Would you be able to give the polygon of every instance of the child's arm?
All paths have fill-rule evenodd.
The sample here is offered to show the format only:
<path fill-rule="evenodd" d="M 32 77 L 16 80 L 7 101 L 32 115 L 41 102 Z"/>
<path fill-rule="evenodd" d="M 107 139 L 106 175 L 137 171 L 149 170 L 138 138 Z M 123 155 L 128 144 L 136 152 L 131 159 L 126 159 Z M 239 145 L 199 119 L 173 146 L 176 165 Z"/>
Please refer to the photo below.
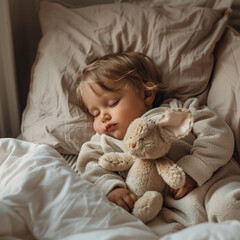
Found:
<path fill-rule="evenodd" d="M 98 187 L 107 195 L 110 191 L 116 187 L 126 188 L 126 185 L 123 179 L 116 173 L 103 169 L 99 164 L 99 159 L 104 153 L 101 145 L 100 136 L 98 135 L 94 135 L 91 140 L 91 141 L 85 143 L 82 147 L 77 160 L 77 167 L 80 173 L 81 177 L 96 185 Z"/>
<path fill-rule="evenodd" d="M 190 176 L 197 182 L 198 186 L 203 185 L 213 174 L 217 170 L 221 167 L 225 165 L 231 158 L 233 153 L 234 147 L 234 139 L 233 134 L 229 126 L 215 113 L 206 107 L 199 107 L 198 99 L 190 99 L 183 103 L 183 107 L 190 109 L 192 111 L 194 119 L 194 125 L 193 123 L 192 133 L 195 138 L 191 149 L 190 154 L 183 157 L 178 161 L 178 165 L 182 167 L 186 173 Z"/>

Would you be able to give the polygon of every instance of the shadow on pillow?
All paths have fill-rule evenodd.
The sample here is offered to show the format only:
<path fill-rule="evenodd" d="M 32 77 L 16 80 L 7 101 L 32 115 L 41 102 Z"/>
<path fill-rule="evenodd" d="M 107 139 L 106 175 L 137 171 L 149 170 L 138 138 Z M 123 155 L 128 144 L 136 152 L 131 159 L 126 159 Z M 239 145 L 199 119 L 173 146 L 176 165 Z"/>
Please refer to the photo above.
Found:
<path fill-rule="evenodd" d="M 240 66 L 240 33 L 229 27 L 226 30 L 220 42 L 217 46 L 216 51 L 216 62 L 213 73 L 211 85 L 208 96 L 207 102 L 208 106 L 220 115 L 229 125 L 233 131 L 235 138 L 236 147 L 236 151 L 240 154 L 240 134 L 239 136 L 240 128 Z"/>

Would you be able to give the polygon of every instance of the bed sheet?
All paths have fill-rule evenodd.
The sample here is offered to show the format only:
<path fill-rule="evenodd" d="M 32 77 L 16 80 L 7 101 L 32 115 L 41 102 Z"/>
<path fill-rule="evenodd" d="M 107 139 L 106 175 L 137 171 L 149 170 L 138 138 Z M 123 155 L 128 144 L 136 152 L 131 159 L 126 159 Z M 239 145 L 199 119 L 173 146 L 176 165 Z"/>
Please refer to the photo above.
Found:
<path fill-rule="evenodd" d="M 109 202 L 101 192 L 91 184 L 80 177 L 70 168 L 62 156 L 54 149 L 46 145 L 35 144 L 16 139 L 0 139 L 0 239 L 22 239 L 26 240 L 31 239 L 66 239 L 70 240 L 75 239 L 93 239 L 97 238 L 106 240 L 111 239 L 119 239 L 153 240 L 157 239 L 162 240 L 203 240 L 207 239 L 216 240 L 235 240 L 239 239 L 240 229 L 240 222 L 236 221 L 230 221 L 223 223 L 205 223 L 190 227 L 177 233 L 169 234 L 161 238 L 154 234 L 153 231 L 139 220 L 119 207 Z"/>
<path fill-rule="evenodd" d="M 26 239 L 93 239 L 97 237 L 99 239 L 146 239 L 153 240 L 158 237 L 146 226 L 132 215 L 108 202 L 100 191 L 73 172 L 59 153 L 47 145 L 39 145 L 15 139 L 0 139 L 0 157 L 1 161 L 0 174 L 0 238 L 11 239 Z"/>

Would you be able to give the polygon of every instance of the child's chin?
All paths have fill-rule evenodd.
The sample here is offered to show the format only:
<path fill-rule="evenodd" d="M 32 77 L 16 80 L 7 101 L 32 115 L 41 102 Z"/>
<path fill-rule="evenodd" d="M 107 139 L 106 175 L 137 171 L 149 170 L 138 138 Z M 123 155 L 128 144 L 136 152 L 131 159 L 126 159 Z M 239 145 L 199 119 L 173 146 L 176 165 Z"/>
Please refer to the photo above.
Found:
<path fill-rule="evenodd" d="M 124 136 L 124 134 L 120 133 L 115 133 L 117 132 L 113 133 L 108 135 L 114 138 L 119 140 L 123 140 Z"/>

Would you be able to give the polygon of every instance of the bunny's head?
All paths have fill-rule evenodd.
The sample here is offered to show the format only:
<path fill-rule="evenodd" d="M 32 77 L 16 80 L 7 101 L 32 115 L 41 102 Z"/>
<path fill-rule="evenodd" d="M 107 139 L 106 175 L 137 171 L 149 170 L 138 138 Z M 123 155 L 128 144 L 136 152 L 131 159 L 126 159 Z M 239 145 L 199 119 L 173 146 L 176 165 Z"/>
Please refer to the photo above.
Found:
<path fill-rule="evenodd" d="M 167 154 L 171 146 L 172 141 L 183 137 L 187 135 L 191 130 L 193 122 L 193 119 L 191 111 L 186 109 L 179 108 L 177 109 L 170 109 L 163 113 L 160 118 L 156 121 L 143 117 L 135 119 L 129 126 L 127 131 L 123 140 L 124 145 L 127 151 L 132 155 L 139 158 L 146 159 L 155 159 L 160 158 Z"/>

